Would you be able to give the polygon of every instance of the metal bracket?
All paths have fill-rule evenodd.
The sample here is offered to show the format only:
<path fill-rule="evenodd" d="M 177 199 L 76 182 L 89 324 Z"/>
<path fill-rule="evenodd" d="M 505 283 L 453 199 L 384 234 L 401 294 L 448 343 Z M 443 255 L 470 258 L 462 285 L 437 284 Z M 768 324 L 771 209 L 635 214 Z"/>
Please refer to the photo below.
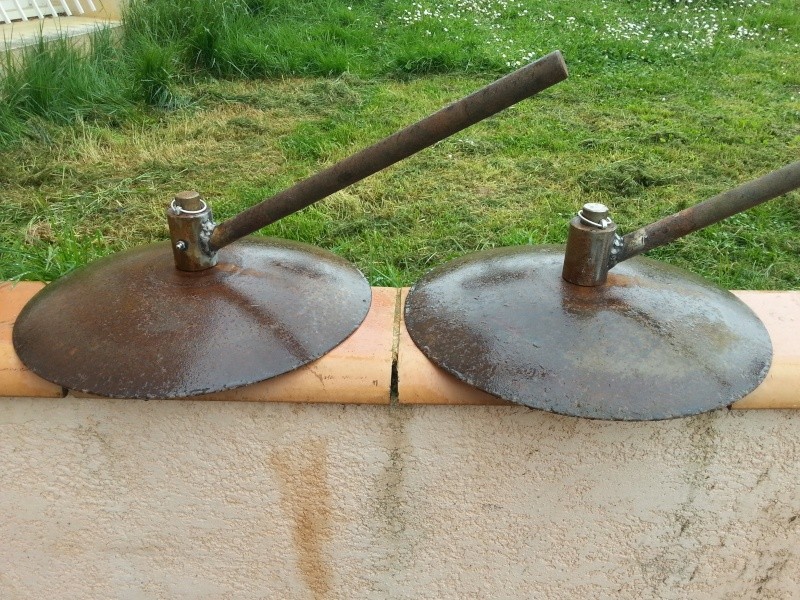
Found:
<path fill-rule="evenodd" d="M 217 253 L 210 250 L 209 241 L 215 227 L 211 210 L 207 203 L 203 200 L 199 193 L 194 191 L 184 191 L 176 195 L 170 204 L 167 213 L 167 218 L 172 242 L 173 254 L 176 266 L 179 270 L 188 271 L 200 271 L 214 266 L 217 262 Z"/>
<path fill-rule="evenodd" d="M 570 223 L 562 275 L 564 280 L 577 285 L 591 287 L 604 284 L 610 267 L 610 256 L 617 239 L 616 225 L 610 217 L 608 209 L 605 205 L 598 203 L 586 203 Z"/>

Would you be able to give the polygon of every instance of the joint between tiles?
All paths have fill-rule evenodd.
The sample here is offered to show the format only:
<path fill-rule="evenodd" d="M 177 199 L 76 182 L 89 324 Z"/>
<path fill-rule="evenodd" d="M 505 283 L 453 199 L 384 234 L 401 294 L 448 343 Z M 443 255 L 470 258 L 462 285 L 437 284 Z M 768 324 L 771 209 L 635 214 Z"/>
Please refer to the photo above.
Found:
<path fill-rule="evenodd" d="M 402 308 L 402 288 L 397 288 L 396 293 L 395 307 L 392 334 L 392 357 L 390 387 L 390 406 L 399 406 L 399 381 L 398 364 L 401 324 Z"/>

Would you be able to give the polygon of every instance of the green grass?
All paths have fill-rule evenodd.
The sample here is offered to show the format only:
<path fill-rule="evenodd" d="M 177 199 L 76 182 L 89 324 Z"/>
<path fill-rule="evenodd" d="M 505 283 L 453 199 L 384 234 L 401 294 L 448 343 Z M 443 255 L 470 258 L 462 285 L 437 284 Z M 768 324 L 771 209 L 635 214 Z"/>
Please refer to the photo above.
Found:
<path fill-rule="evenodd" d="M 564 243 L 568 220 L 584 201 L 607 203 L 625 232 L 799 158 L 800 142 L 800 18 L 793 0 L 681 2 L 586 0 L 567 2 L 473 0 L 471 11 L 440 8 L 448 3 L 423 2 L 419 17 L 410 2 L 162 1 L 132 3 L 121 43 L 98 40 L 87 58 L 37 47 L 0 82 L 0 144 L 5 144 L 0 169 L 0 278 L 52 279 L 96 257 L 167 236 L 163 209 L 174 192 L 197 188 L 211 201 L 218 221 L 461 97 L 530 59 L 560 47 L 572 71 L 567 81 L 426 151 L 273 225 L 263 232 L 325 246 L 357 264 L 375 285 L 406 285 L 446 259 L 483 248 L 513 244 Z M 800 211 L 797 191 L 657 250 L 652 255 L 706 276 L 728 288 L 793 289 L 800 287 Z"/>
<path fill-rule="evenodd" d="M 43 41 L 23 49 L 18 61 L 6 56 L 0 87 L 0 147 L 6 146 L 24 135 L 35 137 L 41 133 L 41 120 L 57 124 L 71 124 L 79 120 L 90 119 L 109 124 L 117 122 L 133 109 L 133 104 L 125 93 L 126 79 L 131 79 L 119 70 L 116 60 L 120 52 L 109 30 L 102 30 L 93 36 L 88 52 L 78 48 L 63 37 L 45 45 Z"/>

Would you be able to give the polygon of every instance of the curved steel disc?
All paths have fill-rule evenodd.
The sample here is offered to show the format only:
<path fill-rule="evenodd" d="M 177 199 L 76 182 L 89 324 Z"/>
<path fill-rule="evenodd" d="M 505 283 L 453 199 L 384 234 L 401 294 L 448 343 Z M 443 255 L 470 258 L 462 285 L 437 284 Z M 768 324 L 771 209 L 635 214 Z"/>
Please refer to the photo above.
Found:
<path fill-rule="evenodd" d="M 652 420 L 692 415 L 728 405 L 753 390 L 765 377 L 773 352 L 768 332 L 751 310 L 733 295 L 688 272 L 649 259 L 635 258 L 620 264 L 610 272 L 606 286 L 594 288 L 576 286 L 562 280 L 563 248 L 527 246 L 489 250 L 457 259 L 429 273 L 411 290 L 405 308 L 405 322 L 415 344 L 435 363 L 468 384 L 507 400 L 556 413 L 591 418 L 619 420 Z"/>
<path fill-rule="evenodd" d="M 140 247 L 94 262 L 46 286 L 21 312 L 13 332 L 14 347 L 22 361 L 38 375 L 68 388 L 107 396 L 130 398 L 172 398 L 213 392 L 257 382 L 294 369 L 320 357 L 349 336 L 365 318 L 371 301 L 371 289 L 361 273 L 343 259 L 313 246 L 284 240 L 248 237 L 219 251 L 219 265 L 199 273 L 176 270 L 169 242 Z"/>

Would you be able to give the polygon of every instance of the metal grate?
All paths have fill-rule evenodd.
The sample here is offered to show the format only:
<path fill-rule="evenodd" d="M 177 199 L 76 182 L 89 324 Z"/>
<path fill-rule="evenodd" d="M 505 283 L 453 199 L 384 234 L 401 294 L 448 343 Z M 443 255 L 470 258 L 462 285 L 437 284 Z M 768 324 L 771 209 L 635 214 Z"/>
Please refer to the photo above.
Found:
<path fill-rule="evenodd" d="M 0 24 L 23 21 L 27 21 L 31 19 L 42 19 L 46 17 L 83 15 L 87 10 L 96 11 L 93 0 L 0 0 Z"/>

